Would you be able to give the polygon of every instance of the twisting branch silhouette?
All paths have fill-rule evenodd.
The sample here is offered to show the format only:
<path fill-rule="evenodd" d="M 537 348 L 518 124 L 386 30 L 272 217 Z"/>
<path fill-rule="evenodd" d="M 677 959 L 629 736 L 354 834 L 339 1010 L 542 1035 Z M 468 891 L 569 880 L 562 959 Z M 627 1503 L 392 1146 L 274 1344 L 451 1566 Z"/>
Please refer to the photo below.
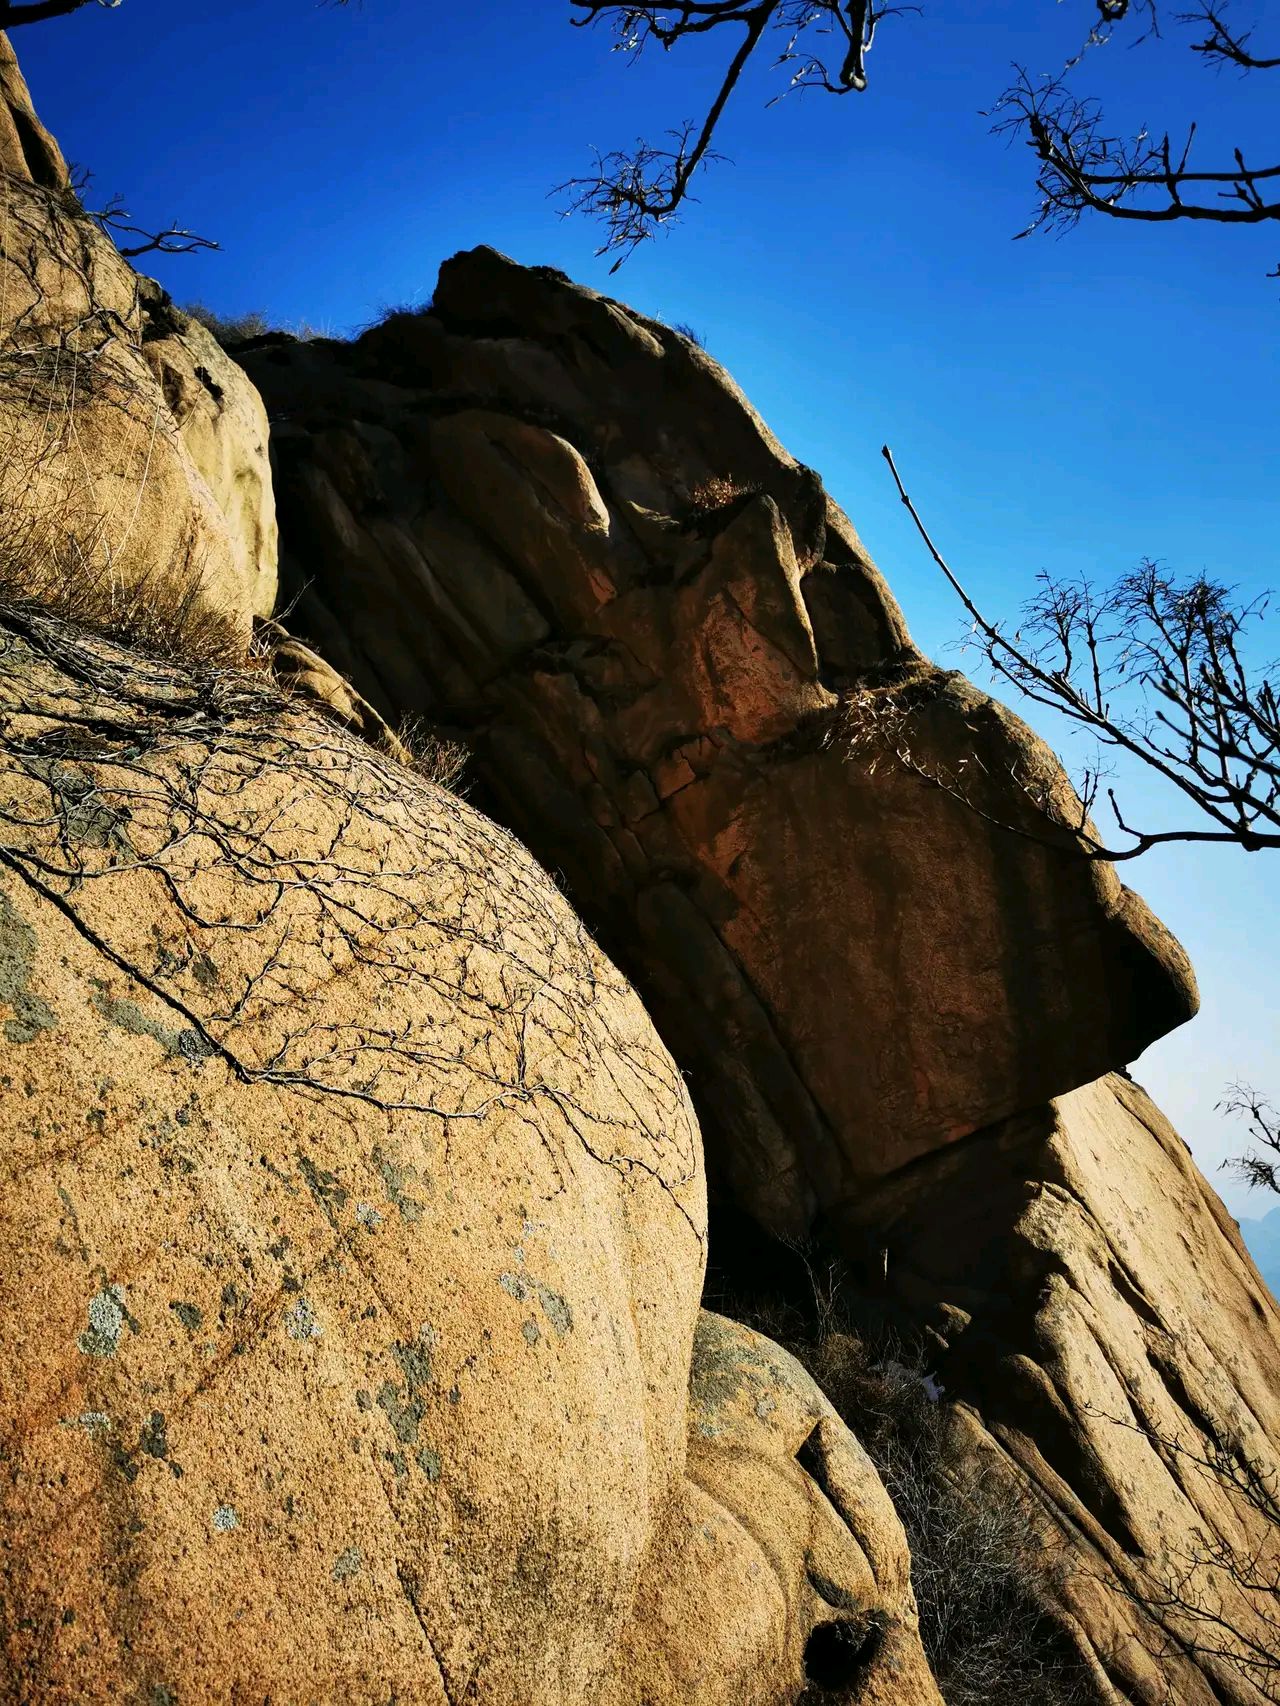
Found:
<path fill-rule="evenodd" d="M 1250 1186 L 1267 1189 L 1280 1196 L 1280 1110 L 1254 1088 L 1241 1082 L 1230 1085 L 1223 1100 L 1217 1105 L 1220 1111 L 1244 1119 L 1250 1141 L 1257 1147 L 1222 1164 Z"/>
<path fill-rule="evenodd" d="M 578 919 L 511 837 L 460 800 L 281 696 L 264 668 L 180 667 L 83 631 L 19 596 L 9 584 L 0 631 L 0 869 L 65 918 L 110 963 L 163 1006 L 179 1052 L 195 1064 L 217 1061 L 238 1080 L 296 1094 L 350 1100 L 435 1128 L 446 1160 L 458 1135 L 500 1113 L 531 1125 L 563 1181 L 578 1153 L 623 1175 L 651 1178 L 671 1192 L 696 1235 L 680 1189 L 697 1175 L 697 1140 L 679 1073 L 643 1022 L 620 976 L 598 954 Z"/>
<path fill-rule="evenodd" d="M 690 188 L 697 171 L 722 157 L 711 146 L 730 100 L 765 39 L 782 37 L 774 65 L 787 73 L 783 92 L 815 88 L 838 96 L 867 88 L 866 60 L 883 19 L 916 7 L 875 4 L 870 0 L 681 0 L 666 5 L 618 3 L 614 0 L 572 0 L 576 26 L 605 24 L 615 36 L 614 49 L 635 59 L 654 43 L 665 50 L 724 26 L 739 26 L 742 33 L 724 68 L 703 117 L 667 131 L 670 146 L 658 146 L 640 138 L 631 150 L 596 151 L 595 172 L 558 186 L 569 212 L 583 212 L 602 219 L 607 234 L 598 254 L 615 253 L 612 272 L 641 244 L 675 216 L 682 204 L 693 199 Z"/>
<path fill-rule="evenodd" d="M 1267 596 L 1240 605 L 1225 588 L 1200 576 L 1180 583 L 1150 559 L 1107 589 L 1041 575 L 1039 592 L 1025 605 L 1020 626 L 1011 634 L 982 612 L 938 549 L 903 484 L 889 447 L 883 453 L 900 496 L 924 544 L 966 609 L 972 640 L 995 675 L 1014 686 L 1023 698 L 1092 732 L 1101 746 L 1125 753 L 1173 787 L 1200 815 L 1173 829 L 1146 832 L 1127 821 L 1113 789 L 1106 790 L 1116 824 L 1130 844 L 1111 847 L 1100 838 L 1089 816 L 1100 792 L 1101 768 L 1088 768 L 1079 791 L 1083 809 L 1069 827 L 1090 857 L 1122 862 L 1166 842 L 1227 842 L 1251 851 L 1280 848 L 1280 689 L 1275 665 L 1252 671 L 1245 655 L 1251 629 L 1267 609 Z"/>
<path fill-rule="evenodd" d="M 1140 1560 L 1125 1590 L 1129 1598 L 1146 1612 L 1163 1635 L 1149 1649 L 1157 1661 L 1184 1654 L 1208 1669 L 1248 1683 L 1265 1702 L 1280 1702 L 1280 1480 L 1273 1460 L 1265 1461 L 1237 1440 L 1220 1437 L 1211 1427 L 1204 1437 L 1096 1411 L 1106 1422 L 1141 1436 L 1164 1463 L 1173 1481 L 1185 1488 L 1198 1481 L 1225 1503 L 1233 1521 L 1209 1532 L 1194 1528 L 1187 1542 Z"/>

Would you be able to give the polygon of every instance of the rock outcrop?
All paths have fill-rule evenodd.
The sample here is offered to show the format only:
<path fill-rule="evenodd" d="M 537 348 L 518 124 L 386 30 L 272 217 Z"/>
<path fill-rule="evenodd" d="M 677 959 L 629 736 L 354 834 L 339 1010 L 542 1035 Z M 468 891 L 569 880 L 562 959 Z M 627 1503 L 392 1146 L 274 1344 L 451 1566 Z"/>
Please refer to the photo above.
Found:
<path fill-rule="evenodd" d="M 0 575 L 25 587 L 57 580 L 100 583 L 106 596 L 142 582 L 180 585 L 246 635 L 253 615 L 270 615 L 276 596 L 276 533 L 264 410 L 256 392 L 207 331 L 174 307 L 158 286 L 139 276 L 82 208 L 56 145 L 37 120 L 10 45 L 0 34 L 0 440 L 5 446 L 0 479 Z"/>
<path fill-rule="evenodd" d="M 905 1541 L 870 1465 L 801 1371 L 754 1337 L 698 1317 L 706 1229 L 700 1143 L 684 1084 L 634 996 L 550 882 L 505 831 L 275 689 L 266 670 L 189 674 L 35 616 L 0 626 L 0 1463 L 0 1697 L 7 1702 L 399 1699 L 519 1706 L 740 1706 L 794 1699 L 810 1666 L 846 1661 L 894 1706 L 937 1702 L 915 1631 Z"/>
<path fill-rule="evenodd" d="M 1273 1645 L 1280 1320 L 1221 1205 L 1123 1067 L 1196 1006 L 1186 956 L 1111 869 L 1081 856 L 1078 803 L 1049 751 L 1003 707 L 923 659 L 848 521 L 701 349 L 610 300 L 482 249 L 447 262 L 430 311 L 394 315 L 350 345 L 265 336 L 237 352 L 268 401 L 295 637 L 275 624 L 275 519 L 263 404 L 241 367 L 123 259 L 81 207 L 0 38 L 0 1016 L 0 1702 L 412 1701 L 454 1706 L 940 1706 L 920 1641 L 904 1530 L 869 1457 L 787 1351 L 700 1306 L 708 1228 L 698 1107 L 718 1190 L 775 1233 L 818 1229 L 844 1253 L 865 1311 L 924 1341 L 956 1488 L 1001 1486 L 1053 1548 L 1054 1643 L 1079 1655 L 1090 1706 L 1257 1706 L 1267 1695 L 1247 1654 Z M 119 612 L 80 584 L 227 617 L 242 665 L 164 661 L 119 639 Z M 430 780 L 392 731 L 417 717 L 465 737 L 486 816 Z M 569 887 L 586 923 L 510 829 Z"/>
<path fill-rule="evenodd" d="M 1031 1491 L 1070 1559 L 1059 1584 L 1065 1623 L 1101 1678 L 1100 1699 L 1194 1706 L 1257 1706 L 1270 1695 L 1249 1656 L 1280 1651 L 1280 1502 L 1280 1316 L 1230 1218 L 1171 1128 L 1136 1083 L 1114 1074 L 929 1157 L 865 1196 L 843 1221 L 844 1248 L 867 1247 L 859 1274 L 865 1294 L 887 1307 L 896 1326 L 925 1331 L 935 1347 L 932 1374 L 955 1409 L 960 1438 L 998 1478 Z"/>
<path fill-rule="evenodd" d="M 423 714 L 463 729 L 487 800 L 554 870 L 641 992 L 691 1080 L 714 1174 L 765 1224 L 790 1233 L 911 1159 L 1123 1064 L 1194 1009 L 1193 983 L 1183 954 L 1109 868 L 1083 859 L 1068 825 L 1079 808 L 1051 755 L 1016 717 L 915 653 L 898 610 L 850 525 L 813 475 L 783 452 L 722 370 L 688 340 L 552 273 L 480 249 L 446 262 L 429 312 L 397 315 L 349 345 L 262 340 L 243 356 L 271 411 L 291 621 L 384 715 Z M 884 728 L 937 780 L 937 787 L 885 756 Z"/>
<path fill-rule="evenodd" d="M 637 1609 L 600 1705 L 774 1706 L 802 1695 L 806 1702 L 857 1702 L 859 1706 L 941 1706 L 916 1634 L 906 1541 L 896 1514 L 869 1459 L 813 1381 L 792 1356 L 755 1332 L 705 1311 L 695 1332 L 689 1391 L 688 1478 L 691 1489 L 647 1567 Z"/>
<path fill-rule="evenodd" d="M 934 1338 L 962 1457 L 989 1457 L 1015 1497 L 1032 1496 L 1063 1564 L 1057 1616 L 1101 1700 L 1253 1703 L 1247 1673 L 1203 1654 L 1159 1599 L 1158 1558 L 1173 1559 L 1239 1531 L 1231 1497 L 1168 1442 L 1210 1459 L 1232 1440 L 1267 1465 L 1276 1442 L 1277 1317 L 1215 1200 L 1176 1141 L 1118 1080 L 1096 1081 L 1195 1010 L 1194 982 L 1182 951 L 1110 869 L 1082 857 L 1073 832 L 1081 809 L 1049 751 L 1005 709 L 920 658 L 857 537 L 811 473 L 787 458 L 721 370 L 680 336 L 543 270 L 525 270 L 483 249 L 447 262 L 429 312 L 396 316 L 349 346 L 265 342 L 246 358 L 272 412 L 287 587 L 304 591 L 294 619 L 382 711 L 422 713 L 464 729 L 488 800 L 555 870 L 636 981 L 689 1078 L 718 1182 L 768 1228 L 794 1233 L 817 1221 L 859 1267 L 871 1306 Z M 1212 1305 L 1196 1291 L 1201 1269 L 1220 1278 Z M 1239 1603 L 1240 1627 L 1258 1635 L 1257 1603 Z"/>

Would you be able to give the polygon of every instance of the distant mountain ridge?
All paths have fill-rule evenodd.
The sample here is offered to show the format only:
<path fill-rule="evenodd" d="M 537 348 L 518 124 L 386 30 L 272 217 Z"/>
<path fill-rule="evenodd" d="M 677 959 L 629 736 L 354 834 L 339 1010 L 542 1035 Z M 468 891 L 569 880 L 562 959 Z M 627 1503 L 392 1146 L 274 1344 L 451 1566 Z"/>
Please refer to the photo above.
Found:
<path fill-rule="evenodd" d="M 1275 1296 L 1280 1297 L 1280 1204 L 1259 1218 L 1240 1218 L 1239 1225 L 1246 1244 L 1266 1283 Z"/>

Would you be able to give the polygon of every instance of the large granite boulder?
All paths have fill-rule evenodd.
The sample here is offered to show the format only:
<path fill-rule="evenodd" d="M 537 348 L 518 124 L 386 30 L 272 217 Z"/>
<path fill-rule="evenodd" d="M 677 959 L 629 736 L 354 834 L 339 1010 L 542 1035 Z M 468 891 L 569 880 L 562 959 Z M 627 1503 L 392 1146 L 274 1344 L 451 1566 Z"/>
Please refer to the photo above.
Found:
<path fill-rule="evenodd" d="M 935 1348 L 931 1374 L 955 1410 L 961 1438 L 994 1478 L 1029 1492 L 1071 1560 L 1058 1581 L 1061 1619 L 1095 1671 L 1102 1700 L 1156 1706 L 1251 1706 L 1274 1697 L 1275 1670 L 1257 1662 L 1280 1652 L 1280 1315 L 1226 1211 L 1165 1119 L 1130 1078 L 1113 1075 L 930 1156 L 846 1210 L 841 1229 L 845 1249 L 864 1253 L 855 1277 L 900 1328 L 923 1330 Z"/>
<path fill-rule="evenodd" d="M 5 450 L 0 475 L 0 577 L 39 590 L 76 581 L 92 609 L 140 584 L 170 599 L 186 591 L 201 605 L 223 613 L 234 632 L 247 638 L 253 615 L 270 615 L 276 596 L 276 531 L 263 405 L 248 380 L 204 328 L 176 309 L 158 286 L 139 276 L 82 209 L 59 151 L 36 117 L 10 44 L 0 35 L 0 434 Z"/>
<path fill-rule="evenodd" d="M 724 372 L 689 340 L 565 279 L 480 248 L 445 263 L 430 310 L 394 316 L 350 345 L 263 340 L 242 355 L 270 410 L 291 623 L 387 717 L 426 714 L 464 733 L 484 800 L 565 878 L 578 906 L 638 986 L 691 1082 L 714 1178 L 768 1226 L 791 1232 L 917 1157 L 1126 1062 L 1195 1009 L 1194 983 L 1181 950 L 1109 868 L 1083 857 L 1071 826 L 1080 809 L 1051 755 L 1021 722 L 956 676 L 925 663 L 856 534 L 812 473 L 783 452 Z"/>
<path fill-rule="evenodd" d="M 0 1701 L 23 1702 L 409 1699 L 446 1706 L 640 1706 L 781 1706 L 847 1653 L 893 1706 L 937 1705 L 915 1630 L 905 1542 L 871 1467 L 797 1368 L 722 1322 L 697 1328 L 706 1233 L 701 1145 L 683 1081 L 636 998 L 547 877 L 503 829 L 275 686 L 268 671 L 183 671 L 30 613 L 0 621 Z"/>

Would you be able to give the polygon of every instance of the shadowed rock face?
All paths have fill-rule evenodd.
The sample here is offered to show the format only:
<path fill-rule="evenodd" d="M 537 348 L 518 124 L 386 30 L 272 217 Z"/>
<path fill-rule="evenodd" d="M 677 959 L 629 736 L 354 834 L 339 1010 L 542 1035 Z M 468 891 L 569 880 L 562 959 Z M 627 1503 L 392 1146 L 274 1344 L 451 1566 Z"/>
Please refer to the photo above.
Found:
<path fill-rule="evenodd" d="M 812 473 L 783 452 L 724 372 L 688 340 L 544 269 L 526 269 L 482 248 L 446 262 L 430 312 L 395 316 L 350 346 L 264 341 L 242 356 L 270 409 L 291 621 L 386 716 L 423 713 L 466 731 L 486 800 L 566 882 L 581 910 L 638 985 L 691 1082 L 714 1174 L 766 1225 L 791 1232 L 918 1156 L 1123 1064 L 1195 1010 L 1194 982 L 1182 951 L 1110 869 L 1084 860 L 1065 823 L 1079 808 L 1050 753 L 1015 716 L 913 650 L 902 617 L 853 530 Z"/>

